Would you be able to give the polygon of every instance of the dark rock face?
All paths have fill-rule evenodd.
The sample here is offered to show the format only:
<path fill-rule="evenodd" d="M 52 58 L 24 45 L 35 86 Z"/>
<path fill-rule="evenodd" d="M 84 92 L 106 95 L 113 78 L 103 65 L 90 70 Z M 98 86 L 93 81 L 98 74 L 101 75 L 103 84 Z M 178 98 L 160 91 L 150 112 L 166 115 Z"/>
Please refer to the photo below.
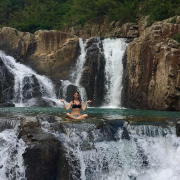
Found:
<path fill-rule="evenodd" d="M 42 95 L 42 93 L 40 91 L 40 86 L 36 77 L 35 76 L 35 75 L 30 76 L 32 77 L 27 76 L 23 79 L 23 83 L 24 85 L 22 89 L 23 91 L 23 96 L 25 99 L 29 99 L 37 97 L 41 97 Z"/>
<path fill-rule="evenodd" d="M 179 120 L 176 124 L 176 134 L 179 138 L 180 136 L 180 122 Z"/>
<path fill-rule="evenodd" d="M 43 132 L 41 129 L 40 122 L 36 120 L 35 121 L 31 121 L 23 120 L 20 127 L 21 129 L 19 136 L 19 138 L 21 138 L 27 143 L 28 147 L 25 152 L 23 156 L 24 158 L 24 163 L 26 167 L 26 174 L 27 180 L 40 180 L 38 179 L 45 180 L 54 180 L 58 179 L 58 172 L 59 166 L 59 162 L 60 158 L 64 152 L 63 148 L 62 148 L 60 143 L 55 137 L 55 136 L 49 133 Z M 62 176 L 67 179 L 64 175 Z"/>
<path fill-rule="evenodd" d="M 8 70 L 1 59 L 0 57 L 0 78 L 1 76 L 0 81 L 0 103 L 10 102 L 13 98 L 14 86 L 14 75 L 10 72 Z"/>
<path fill-rule="evenodd" d="M 104 76 L 105 60 L 104 58 L 101 40 L 98 38 L 91 38 L 87 43 L 87 50 L 85 67 L 83 73 L 80 83 L 85 87 L 88 98 L 92 100 L 92 106 L 100 106 L 102 102 L 103 98 L 104 90 Z"/>
<path fill-rule="evenodd" d="M 36 145 L 32 147 L 28 147 L 26 150 L 25 154 L 23 156 L 25 165 L 27 165 L 26 170 L 26 176 L 28 180 L 32 179 L 36 180 L 40 179 L 45 180 L 53 180 L 57 179 L 57 171 L 59 155 L 58 142 L 52 142 L 52 141 L 49 137 L 49 140 L 51 140 L 51 143 L 47 144 L 40 143 L 39 145 Z M 42 133 L 40 136 L 42 137 Z M 47 138 L 46 136 L 43 138 Z"/>
<path fill-rule="evenodd" d="M 74 94 L 77 90 L 77 86 L 71 85 L 70 84 L 67 88 L 67 92 L 66 101 L 69 102 L 73 100 L 73 96 Z"/>
<path fill-rule="evenodd" d="M 128 82 L 127 71 L 126 66 L 127 68 L 127 54 L 125 51 L 125 54 L 122 60 L 123 66 L 123 71 L 122 84 L 123 86 L 121 94 L 122 94 L 121 97 L 121 102 L 122 106 L 128 107 L 127 106 L 127 99 L 128 99 L 126 91 L 127 93 L 128 89 Z"/>
<path fill-rule="evenodd" d="M 15 107 L 15 104 L 11 103 L 0 103 L 0 107 Z"/>

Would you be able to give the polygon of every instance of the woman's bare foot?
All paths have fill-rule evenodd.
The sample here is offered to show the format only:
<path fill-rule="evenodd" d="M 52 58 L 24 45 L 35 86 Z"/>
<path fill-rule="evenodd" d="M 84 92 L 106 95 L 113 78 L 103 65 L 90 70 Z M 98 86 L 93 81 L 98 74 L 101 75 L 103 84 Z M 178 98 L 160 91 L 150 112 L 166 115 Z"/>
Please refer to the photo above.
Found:
<path fill-rule="evenodd" d="M 85 119 L 89 116 L 86 114 L 84 114 L 82 115 L 75 119 Z"/>
<path fill-rule="evenodd" d="M 73 114 L 67 113 L 66 116 L 67 117 L 71 119 L 78 119 L 72 115 Z"/>

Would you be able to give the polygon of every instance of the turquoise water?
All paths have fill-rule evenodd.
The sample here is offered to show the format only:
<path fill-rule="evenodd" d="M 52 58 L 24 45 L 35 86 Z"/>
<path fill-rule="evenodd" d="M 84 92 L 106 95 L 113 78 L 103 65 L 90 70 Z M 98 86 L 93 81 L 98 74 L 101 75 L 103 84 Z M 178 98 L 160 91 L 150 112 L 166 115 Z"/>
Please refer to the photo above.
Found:
<path fill-rule="evenodd" d="M 145 110 L 124 109 L 118 109 L 98 108 L 86 108 L 88 109 L 84 112 L 81 113 L 87 113 L 88 115 L 88 119 L 91 120 L 122 120 L 131 121 L 146 122 L 167 121 L 175 121 L 179 119 L 180 117 L 180 112 L 170 111 L 165 111 Z M 34 116 L 42 114 L 46 114 L 51 115 L 58 116 L 62 118 L 66 118 L 65 116 L 66 112 L 64 108 L 54 108 L 46 107 L 24 108 L 17 107 L 13 108 L 0 108 L 0 115 L 1 117 L 16 116 Z M 71 109 L 70 111 L 67 112 L 71 112 Z"/>

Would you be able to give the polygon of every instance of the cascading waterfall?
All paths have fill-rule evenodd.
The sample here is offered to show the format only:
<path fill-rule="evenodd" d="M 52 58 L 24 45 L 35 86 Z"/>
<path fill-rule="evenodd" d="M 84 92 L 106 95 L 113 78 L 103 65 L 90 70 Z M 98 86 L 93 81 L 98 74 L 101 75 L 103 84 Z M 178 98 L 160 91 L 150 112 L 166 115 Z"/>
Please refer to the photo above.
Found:
<path fill-rule="evenodd" d="M 69 80 L 61 80 L 61 97 L 58 98 L 62 98 L 66 99 L 67 95 L 67 90 L 68 86 L 72 84 Z"/>
<path fill-rule="evenodd" d="M 84 44 L 82 38 L 80 38 L 79 40 L 80 50 L 81 48 L 81 53 L 78 59 L 77 58 L 77 62 L 74 69 L 73 70 L 72 74 L 71 75 L 73 84 L 77 86 L 79 86 L 80 79 L 82 75 L 83 70 L 85 61 L 86 51 L 85 52 L 86 41 Z"/>
<path fill-rule="evenodd" d="M 85 101 L 87 100 L 87 97 L 85 89 L 80 84 L 80 80 L 83 72 L 85 60 L 86 53 L 85 49 L 86 43 L 85 41 L 84 43 L 82 38 L 79 39 L 80 51 L 80 55 L 77 60 L 76 64 L 72 71 L 71 78 L 71 80 L 62 81 L 62 93 L 63 91 L 62 96 L 64 98 L 66 98 L 66 93 L 68 85 L 72 84 L 73 85 L 77 86 L 82 99 Z"/>
<path fill-rule="evenodd" d="M 106 61 L 105 68 L 105 80 L 106 78 L 105 85 L 105 91 L 106 91 L 105 95 L 104 106 L 111 107 L 120 107 L 121 105 L 120 103 L 121 97 L 122 83 L 123 67 L 122 61 L 127 45 L 125 42 L 125 39 L 109 39 L 109 38 L 103 40 L 103 45 L 105 60 Z"/>
<path fill-rule="evenodd" d="M 23 154 L 27 146 L 26 145 L 22 139 L 18 139 L 17 136 L 17 128 L 20 123 L 21 122 L 15 121 L 16 122 L 5 120 L 1 120 L 1 129 L 4 125 L 4 130 L 3 128 L 1 133 L 0 131 L 0 179 L 3 180 L 12 180 L 16 179 L 20 180 L 24 180 L 26 179 L 25 175 L 25 171 L 24 162 L 22 154 Z M 9 129 L 6 129 L 8 125 Z"/>
<path fill-rule="evenodd" d="M 84 43 L 81 37 L 79 40 L 80 50 L 81 48 L 81 53 L 78 59 L 74 69 L 71 76 L 72 78 L 73 84 L 78 87 L 79 92 L 80 92 L 81 97 L 85 102 L 87 99 L 87 97 L 85 89 L 80 84 L 80 80 L 83 72 L 85 60 L 86 53 L 85 49 L 86 43 L 85 41 Z"/>
<path fill-rule="evenodd" d="M 59 134 L 56 132 L 55 134 L 64 144 L 67 149 L 67 158 L 73 170 L 72 175 L 72 180 L 90 180 L 94 179 L 103 180 L 113 180 L 117 179 L 120 180 L 179 180 L 180 172 L 180 138 L 176 137 L 175 127 L 163 127 L 151 125 L 129 125 L 127 129 L 130 137 L 125 137 L 123 134 L 123 129 L 119 128 L 114 136 L 115 140 L 107 139 L 108 131 L 104 134 L 92 124 L 87 124 L 83 126 L 82 124 L 77 124 L 70 128 L 66 128 L 66 134 Z M 78 131 L 80 127 L 81 131 Z"/>
<path fill-rule="evenodd" d="M 127 45 L 127 44 L 124 39 L 109 39 L 109 38 L 102 40 L 99 39 L 101 38 L 96 38 L 96 41 L 94 41 L 93 46 L 95 42 L 96 45 L 99 49 L 99 55 L 104 56 L 105 62 L 105 84 L 104 82 L 105 87 L 104 102 L 103 106 L 108 107 L 121 107 L 120 101 L 121 101 L 122 80 L 123 72 L 123 66 L 122 61 Z M 71 79 L 70 81 L 66 81 L 62 83 L 65 86 L 62 86 L 63 90 L 63 98 L 66 98 L 65 93 L 69 84 L 75 85 L 75 86 L 79 87 L 79 89 L 80 93 L 83 98 L 86 97 L 86 93 L 85 89 L 81 86 L 80 85 L 80 81 L 84 69 L 84 65 L 86 61 L 86 55 L 87 51 L 85 49 L 86 43 L 87 41 L 84 43 L 82 39 L 80 37 L 79 41 L 81 52 L 74 69 L 73 70 L 71 75 Z M 97 72 L 94 83 L 94 92 L 93 96 L 95 99 L 96 95 L 96 86 L 98 86 L 97 82 L 97 78 L 98 74 Z M 99 60 L 97 59 L 98 63 L 97 64 L 98 68 L 97 66 L 98 71 L 100 71 L 99 66 Z M 102 42 L 102 48 L 98 47 Z"/>
<path fill-rule="evenodd" d="M 14 76 L 14 97 L 13 102 L 16 106 L 20 107 L 27 106 L 31 106 L 35 104 L 34 97 L 35 93 L 38 93 L 37 96 L 41 96 L 44 100 L 48 100 L 52 101 L 56 103 L 56 105 L 60 103 L 57 99 L 56 96 L 54 89 L 54 86 L 51 80 L 44 76 L 39 75 L 34 71 L 30 68 L 22 64 L 16 62 L 14 58 L 10 56 L 6 56 L 3 52 L 0 51 L 0 57 L 3 62 L 8 69 Z"/>
<path fill-rule="evenodd" d="M 44 76 L 39 75 L 34 71 L 30 68 L 22 64 L 16 62 L 14 58 L 6 55 L 2 52 L 0 52 L 0 57 L 9 71 L 14 75 L 14 89 L 13 98 L 12 102 L 19 107 L 36 105 L 39 100 L 38 98 L 42 98 L 46 102 L 52 106 L 61 106 L 62 104 L 57 98 L 54 90 L 54 86 L 50 79 Z M 107 39 L 101 40 L 98 38 L 95 42 L 99 48 L 99 52 L 105 60 L 105 87 L 104 102 L 103 106 L 108 107 L 121 107 L 120 101 L 121 97 L 122 81 L 123 68 L 122 63 L 122 59 L 127 45 L 124 39 Z M 61 80 L 60 98 L 66 98 L 67 94 L 67 89 L 69 85 L 73 85 L 77 87 L 83 100 L 85 101 L 87 100 L 87 96 L 85 88 L 80 85 L 80 81 L 83 73 L 84 67 L 86 60 L 86 55 L 87 51 L 85 50 L 87 39 L 84 43 L 82 38 L 80 38 L 79 41 L 81 52 L 76 64 L 72 71 L 71 79 L 65 81 Z M 103 94 L 101 98 L 95 91 L 99 89 L 95 87 L 98 86 L 97 81 L 100 82 L 99 76 L 97 72 L 95 79 L 94 86 L 94 94 L 90 96 L 96 99 L 98 95 L 99 101 L 103 101 Z M 100 72 L 99 62 L 97 58 L 97 68 Z M 103 47 L 99 47 L 100 43 Z M 8 92 L 12 92 L 11 88 Z M 8 99 L 11 98 L 7 95 Z M 102 72 L 102 66 L 101 69 Z"/>

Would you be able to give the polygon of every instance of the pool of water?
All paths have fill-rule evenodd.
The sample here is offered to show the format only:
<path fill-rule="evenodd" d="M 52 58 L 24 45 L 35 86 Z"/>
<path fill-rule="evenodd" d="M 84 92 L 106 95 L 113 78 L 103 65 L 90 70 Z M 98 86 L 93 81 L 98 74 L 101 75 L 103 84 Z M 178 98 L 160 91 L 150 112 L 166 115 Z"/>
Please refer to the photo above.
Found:
<path fill-rule="evenodd" d="M 81 114 L 86 113 L 88 114 L 88 119 L 86 120 L 120 120 L 142 122 L 153 122 L 172 121 L 176 121 L 180 120 L 180 112 L 170 111 L 166 111 L 146 110 L 124 109 L 120 109 L 100 108 L 87 108 L 87 110 Z M 43 114 L 51 115 L 60 117 L 62 118 L 66 118 L 66 112 L 64 108 L 60 108 L 40 107 L 36 107 L 32 108 L 26 107 L 17 107 L 13 108 L 0 108 L 0 117 L 5 117 L 26 116 L 35 116 Z M 71 113 L 71 110 L 67 111 Z"/>

